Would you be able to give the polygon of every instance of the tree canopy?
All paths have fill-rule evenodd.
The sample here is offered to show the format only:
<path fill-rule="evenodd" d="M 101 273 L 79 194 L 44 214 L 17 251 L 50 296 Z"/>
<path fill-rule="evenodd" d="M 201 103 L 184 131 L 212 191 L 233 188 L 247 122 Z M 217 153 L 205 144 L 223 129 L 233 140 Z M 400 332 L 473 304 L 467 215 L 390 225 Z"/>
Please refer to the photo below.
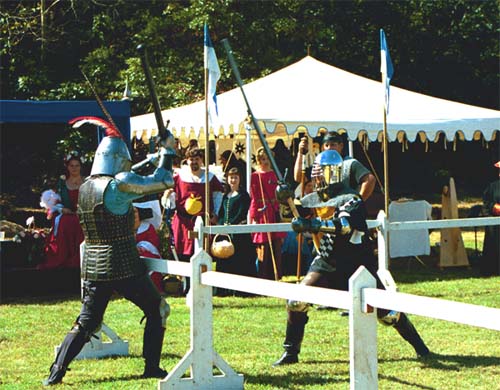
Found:
<path fill-rule="evenodd" d="M 203 24 L 208 22 L 222 72 L 219 91 L 231 89 L 235 86 L 220 40 L 227 37 L 235 53 L 243 77 L 248 81 L 277 70 L 309 54 L 320 60 L 360 75 L 374 79 L 380 79 L 379 28 L 385 30 L 395 70 L 392 84 L 414 91 L 470 104 L 499 109 L 499 55 L 498 42 L 500 6 L 496 0 L 472 1 L 465 0 L 351 1 L 316 1 L 294 0 L 260 1 L 226 0 L 132 1 L 128 0 L 86 1 L 67 0 L 1 1 L 0 17 L 1 99 L 93 99 L 93 95 L 80 70 L 88 75 L 102 99 L 121 99 L 126 82 L 132 93 L 132 114 L 140 114 L 153 110 L 136 46 L 141 43 L 147 45 L 153 74 L 162 108 L 170 108 L 203 98 Z"/>

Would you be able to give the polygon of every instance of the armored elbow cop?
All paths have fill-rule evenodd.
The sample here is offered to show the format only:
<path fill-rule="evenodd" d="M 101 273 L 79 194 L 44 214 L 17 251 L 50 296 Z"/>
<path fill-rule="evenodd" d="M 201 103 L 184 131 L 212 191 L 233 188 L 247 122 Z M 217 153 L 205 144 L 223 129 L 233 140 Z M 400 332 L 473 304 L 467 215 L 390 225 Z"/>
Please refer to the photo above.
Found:
<path fill-rule="evenodd" d="M 295 232 L 299 233 L 308 232 L 316 233 L 321 232 L 329 233 L 339 235 L 337 234 L 343 235 L 351 233 L 351 227 L 348 219 L 349 215 L 344 213 L 340 218 L 333 218 L 326 220 L 322 221 L 318 219 L 309 219 L 301 217 L 295 218 L 292 221 L 292 228 Z"/>
<path fill-rule="evenodd" d="M 148 195 L 147 194 L 159 193 L 168 188 L 172 188 L 174 186 L 173 177 L 171 171 L 163 170 L 163 172 L 147 176 L 143 176 L 130 172 L 122 172 L 115 176 L 115 180 L 117 181 L 119 190 L 127 193 Z"/>

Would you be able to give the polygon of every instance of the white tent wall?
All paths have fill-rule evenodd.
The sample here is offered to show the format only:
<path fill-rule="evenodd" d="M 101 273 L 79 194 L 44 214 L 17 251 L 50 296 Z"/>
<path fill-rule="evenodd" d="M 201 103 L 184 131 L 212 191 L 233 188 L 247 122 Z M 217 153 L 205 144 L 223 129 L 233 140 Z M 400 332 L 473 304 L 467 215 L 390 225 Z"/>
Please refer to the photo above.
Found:
<path fill-rule="evenodd" d="M 347 132 L 348 139 L 352 141 L 364 133 L 371 142 L 380 138 L 382 130 L 382 114 L 383 90 L 380 82 L 369 79 L 350 73 L 307 56 L 298 62 L 245 85 L 244 89 L 255 116 L 262 124 L 272 144 L 275 139 L 281 138 L 289 145 L 293 134 L 305 130 L 313 138 L 321 129 Z M 387 119 L 389 141 L 395 141 L 399 132 L 404 132 L 410 143 L 424 136 L 431 141 L 436 140 L 440 133 L 444 133 L 449 141 L 453 140 L 458 131 L 468 141 L 481 134 L 488 141 L 492 140 L 495 130 L 500 130 L 500 111 L 482 108 L 432 97 L 392 86 L 390 94 L 390 109 Z M 244 135 L 244 119 L 248 113 L 239 88 L 217 95 L 219 119 L 210 132 L 215 136 Z M 184 106 L 162 111 L 164 120 L 170 120 L 172 130 L 182 140 L 204 138 L 205 102 L 201 101 Z M 149 137 L 157 130 L 154 113 L 131 117 L 131 136 Z"/>
<path fill-rule="evenodd" d="M 244 86 L 245 93 L 255 116 L 259 122 L 272 149 L 279 138 L 289 147 L 301 131 L 313 138 L 320 133 L 332 130 L 344 133 L 347 141 L 359 141 L 350 146 L 357 158 L 364 162 L 365 156 L 361 146 L 370 147 L 369 157 L 374 160 L 375 169 L 381 178 L 383 171 L 380 161 L 382 150 L 373 141 L 382 141 L 383 103 L 383 91 L 381 83 L 350 73 L 307 56 L 301 60 Z M 414 173 L 413 168 L 401 171 L 401 161 L 406 161 L 410 156 L 400 156 L 403 160 L 394 159 L 400 151 L 405 150 L 409 142 L 419 141 L 411 148 L 431 152 L 425 155 L 415 157 L 414 163 L 426 170 L 428 179 L 433 182 L 432 191 L 441 191 L 437 187 L 441 175 L 464 171 L 448 164 L 458 158 L 472 163 L 467 165 L 477 172 L 487 170 L 498 151 L 498 133 L 500 129 L 500 111 L 482 108 L 432 97 L 391 86 L 390 95 L 390 109 L 387 119 L 388 141 L 399 141 L 400 147 L 390 145 L 389 169 L 391 186 L 405 181 L 408 173 L 411 177 Z M 248 149 L 253 151 L 261 146 L 255 131 L 252 131 L 251 142 L 248 146 L 244 121 L 247 115 L 247 110 L 239 87 L 217 95 L 219 117 L 217 124 L 210 129 L 210 139 L 216 139 L 216 160 L 224 150 L 240 151 L 237 156 L 246 159 Z M 172 130 L 184 146 L 192 139 L 198 139 L 201 146 L 205 145 L 205 101 L 190 104 L 162 111 L 164 121 L 170 120 Z M 131 135 L 146 141 L 157 132 L 154 113 L 131 117 Z M 469 160 L 470 156 L 466 153 L 448 154 L 464 140 L 482 144 L 488 156 L 481 152 L 480 158 Z M 402 191 L 414 191 L 427 183 L 416 184 L 410 183 Z M 479 175 L 466 174 L 461 182 L 466 184 Z"/>

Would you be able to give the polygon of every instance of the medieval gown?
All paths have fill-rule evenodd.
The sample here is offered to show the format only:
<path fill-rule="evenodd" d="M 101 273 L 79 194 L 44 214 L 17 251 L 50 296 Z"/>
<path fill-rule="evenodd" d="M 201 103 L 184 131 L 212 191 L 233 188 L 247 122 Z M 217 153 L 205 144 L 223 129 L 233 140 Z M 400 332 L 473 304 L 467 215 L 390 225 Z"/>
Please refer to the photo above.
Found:
<path fill-rule="evenodd" d="M 80 245 L 84 239 L 83 233 L 76 211 L 79 189 L 71 190 L 67 188 L 65 180 L 61 178 L 58 184 L 58 191 L 61 196 L 64 207 L 72 210 L 73 214 L 63 214 L 58 219 L 55 215 L 52 219 L 52 227 L 50 232 L 46 239 L 44 251 L 45 257 L 45 261 L 37 266 L 40 269 L 70 268 L 80 268 Z"/>
<path fill-rule="evenodd" d="M 255 223 L 260 224 L 265 224 L 280 222 L 279 209 L 279 203 L 276 197 L 277 179 L 276 175 L 274 171 L 260 172 L 255 171 L 251 175 L 251 185 L 250 190 L 251 202 L 249 210 L 250 219 Z M 258 269 L 258 275 L 263 278 L 272 280 L 276 278 L 279 280 L 282 276 L 281 255 L 281 241 L 286 237 L 286 233 L 282 232 L 267 233 L 263 232 L 252 233 L 252 241 L 257 247 Z M 276 263 L 276 267 L 277 275 L 274 275 L 274 271 L 273 258 Z"/>
<path fill-rule="evenodd" d="M 176 199 L 176 212 L 172 221 L 172 229 L 174 237 L 174 245 L 178 255 L 184 258 L 184 260 L 193 255 L 194 251 L 194 240 L 189 238 L 189 231 L 193 231 L 196 218 L 205 214 L 205 173 L 200 176 L 201 182 L 193 182 L 192 177 L 188 169 L 182 169 L 174 177 L 174 188 Z M 214 210 L 213 192 L 222 192 L 223 188 L 216 176 L 209 172 L 210 193 L 210 209 Z"/>
<path fill-rule="evenodd" d="M 235 252 L 233 256 L 225 259 L 216 258 L 216 267 L 217 271 L 252 277 L 256 276 L 255 259 L 255 250 L 251 240 L 250 234 L 246 233 L 244 234 L 229 234 L 235 248 Z M 218 217 L 218 225 L 227 225 L 246 224 L 248 211 L 250 204 L 250 196 L 246 191 L 241 190 L 234 196 L 224 195 Z M 230 226 L 227 230 L 230 231 Z"/>

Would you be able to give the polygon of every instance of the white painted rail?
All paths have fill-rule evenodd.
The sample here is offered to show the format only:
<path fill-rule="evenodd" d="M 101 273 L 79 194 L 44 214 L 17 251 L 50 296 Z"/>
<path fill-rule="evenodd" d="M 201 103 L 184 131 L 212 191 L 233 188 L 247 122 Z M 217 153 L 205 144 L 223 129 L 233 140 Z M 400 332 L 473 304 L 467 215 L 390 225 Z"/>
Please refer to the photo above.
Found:
<path fill-rule="evenodd" d="M 500 309 L 447 300 L 389 291 L 376 289 L 364 289 L 364 301 L 371 306 L 375 307 L 404 312 L 437 319 L 459 323 L 493 330 L 500 331 Z"/>
<path fill-rule="evenodd" d="M 256 294 L 296 300 L 345 309 L 349 309 L 350 365 L 350 390 L 370 390 L 378 388 L 377 369 L 377 340 L 375 307 L 395 310 L 448 321 L 500 331 L 500 309 L 396 292 L 394 288 L 389 291 L 375 289 L 375 278 L 362 266 L 350 279 L 348 292 L 296 284 L 290 284 L 215 272 L 211 270 L 212 258 L 205 252 L 199 249 L 188 264 L 170 260 L 145 258 L 148 270 L 191 277 L 191 291 L 187 298 L 191 312 L 191 348 L 165 379 L 159 381 L 158 389 L 243 389 L 243 376 L 235 372 L 213 349 L 212 287 L 219 287 Z M 433 229 L 457 227 L 487 226 L 500 224 L 500 217 L 431 221 L 389 222 L 382 210 L 375 221 L 368 221 L 369 228 L 378 228 L 379 273 L 384 281 L 395 286 L 388 268 L 387 233 L 391 230 Z M 229 228 L 233 234 L 259 232 L 291 231 L 290 223 L 282 224 L 198 227 L 199 242 L 207 234 L 227 233 Z M 219 368 L 223 375 L 213 375 L 213 367 Z M 190 377 L 183 376 L 188 369 L 192 372 Z"/>
<path fill-rule="evenodd" d="M 333 301 L 336 308 L 349 309 L 351 305 L 351 296 L 347 291 L 343 291 L 297 284 L 293 284 L 229 274 L 212 271 L 203 272 L 201 279 L 202 283 L 210 286 L 223 288 L 267 296 L 300 301 L 304 301 L 304 297 L 308 297 L 308 302 L 313 304 L 325 306 L 332 306 Z"/>

